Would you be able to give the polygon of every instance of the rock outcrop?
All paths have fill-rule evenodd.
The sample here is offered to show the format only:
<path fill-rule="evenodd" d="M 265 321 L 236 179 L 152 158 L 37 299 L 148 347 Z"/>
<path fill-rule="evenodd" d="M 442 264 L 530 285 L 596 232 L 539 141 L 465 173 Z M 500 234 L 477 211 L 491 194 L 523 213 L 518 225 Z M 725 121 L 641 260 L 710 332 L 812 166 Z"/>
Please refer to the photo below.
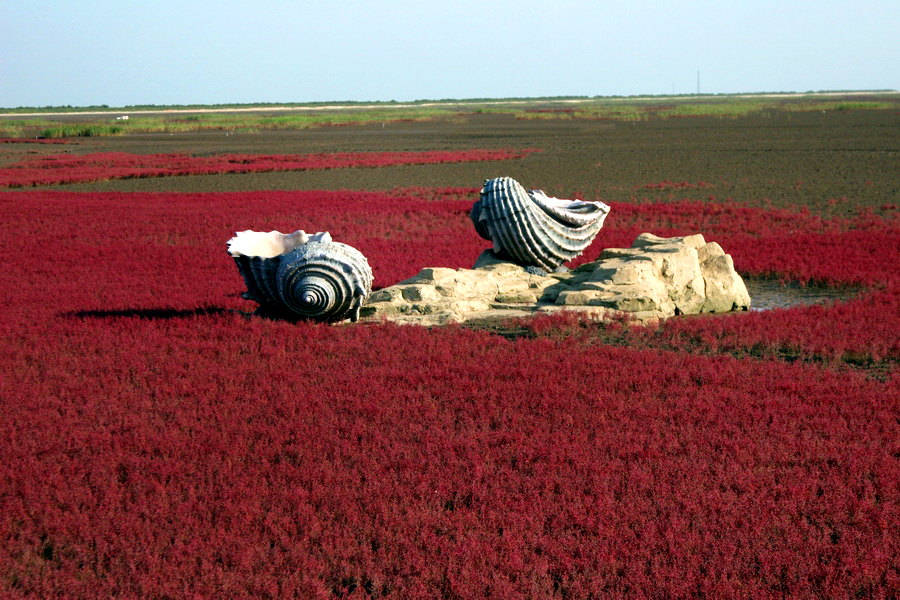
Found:
<path fill-rule="evenodd" d="M 529 272 L 519 265 L 498 259 L 489 249 L 479 257 L 473 269 L 426 268 L 413 278 L 372 293 L 359 315 L 365 319 L 430 325 L 479 319 L 521 316 L 561 310 L 576 310 L 590 313 L 600 319 L 626 316 L 639 322 L 652 322 L 680 314 L 716 313 L 748 309 L 751 300 L 742 279 L 735 271 L 731 257 L 715 242 L 706 243 L 701 234 L 665 239 L 645 232 L 637 238 L 631 248 L 612 248 L 604 250 L 598 259 L 567 272 L 542 275 Z"/>

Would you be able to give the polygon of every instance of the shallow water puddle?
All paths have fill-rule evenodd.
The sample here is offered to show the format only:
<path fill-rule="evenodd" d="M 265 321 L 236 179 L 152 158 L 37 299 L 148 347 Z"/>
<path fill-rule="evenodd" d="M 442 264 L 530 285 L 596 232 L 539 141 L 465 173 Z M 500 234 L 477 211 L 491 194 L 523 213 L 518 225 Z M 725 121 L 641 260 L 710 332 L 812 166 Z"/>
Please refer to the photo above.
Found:
<path fill-rule="evenodd" d="M 851 299 L 859 293 L 859 289 L 851 288 L 833 288 L 817 286 L 805 286 L 795 283 L 783 284 L 776 280 L 744 278 L 744 282 L 748 290 L 751 300 L 750 310 L 755 311 L 769 310 L 775 308 L 786 308 L 801 305 L 823 304 Z"/>

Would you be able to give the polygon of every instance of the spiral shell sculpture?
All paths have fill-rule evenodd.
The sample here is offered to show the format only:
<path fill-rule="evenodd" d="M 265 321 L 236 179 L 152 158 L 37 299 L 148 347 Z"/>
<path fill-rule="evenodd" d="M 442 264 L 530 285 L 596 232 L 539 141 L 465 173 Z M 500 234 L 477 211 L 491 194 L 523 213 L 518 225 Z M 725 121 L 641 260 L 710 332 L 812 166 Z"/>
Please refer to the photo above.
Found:
<path fill-rule="evenodd" d="M 471 211 L 470 216 L 479 235 L 483 238 L 493 242 L 495 253 L 508 255 L 517 263 L 525 266 L 532 265 L 551 271 L 578 256 L 588 247 L 601 228 L 610 208 L 603 202 L 589 202 L 551 198 L 538 189 L 528 192 L 516 181 L 508 177 L 486 180 L 480 194 Z"/>
<path fill-rule="evenodd" d="M 358 320 L 360 308 L 371 292 L 373 275 L 366 259 L 359 251 L 346 244 L 332 241 L 328 233 L 318 233 L 311 236 L 301 231 L 290 234 L 245 231 L 228 241 L 229 253 L 234 259 L 247 287 L 242 297 L 259 303 L 261 313 L 291 320 L 308 319 L 329 322 L 336 322 L 348 317 L 353 321 Z"/>

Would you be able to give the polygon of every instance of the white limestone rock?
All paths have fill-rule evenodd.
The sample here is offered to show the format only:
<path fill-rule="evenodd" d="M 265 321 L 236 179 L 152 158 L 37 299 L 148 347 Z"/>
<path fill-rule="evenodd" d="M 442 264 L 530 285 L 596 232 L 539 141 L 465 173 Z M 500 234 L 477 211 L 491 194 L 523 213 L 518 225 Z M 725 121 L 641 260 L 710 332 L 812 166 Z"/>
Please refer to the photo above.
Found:
<path fill-rule="evenodd" d="M 501 259 L 488 250 L 477 259 L 475 269 L 427 268 L 408 280 L 373 293 L 360 313 L 363 317 L 429 325 L 479 318 L 517 316 L 561 310 L 577 310 L 604 319 L 624 315 L 643 324 L 679 315 L 726 311 L 749 308 L 750 300 L 746 287 L 734 268 L 732 260 L 716 242 L 706 243 L 702 235 L 665 238 L 646 233 L 637 237 L 631 248 L 611 248 L 604 250 L 599 259 L 568 272 L 543 276 L 527 272 L 522 266 Z"/>

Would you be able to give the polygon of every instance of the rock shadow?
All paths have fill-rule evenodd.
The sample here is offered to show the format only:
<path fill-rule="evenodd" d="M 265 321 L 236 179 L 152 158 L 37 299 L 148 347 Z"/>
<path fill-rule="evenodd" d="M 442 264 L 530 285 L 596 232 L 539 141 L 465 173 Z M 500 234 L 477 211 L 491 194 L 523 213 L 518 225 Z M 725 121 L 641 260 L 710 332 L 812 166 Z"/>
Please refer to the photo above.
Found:
<path fill-rule="evenodd" d="M 207 308 L 184 309 L 171 309 L 163 308 L 103 310 L 85 310 L 63 313 L 62 316 L 68 318 L 95 318 L 99 319 L 114 318 L 132 318 L 154 320 L 176 319 L 189 317 L 231 314 L 248 314 L 237 310 L 220 307 L 205 307 Z"/>

